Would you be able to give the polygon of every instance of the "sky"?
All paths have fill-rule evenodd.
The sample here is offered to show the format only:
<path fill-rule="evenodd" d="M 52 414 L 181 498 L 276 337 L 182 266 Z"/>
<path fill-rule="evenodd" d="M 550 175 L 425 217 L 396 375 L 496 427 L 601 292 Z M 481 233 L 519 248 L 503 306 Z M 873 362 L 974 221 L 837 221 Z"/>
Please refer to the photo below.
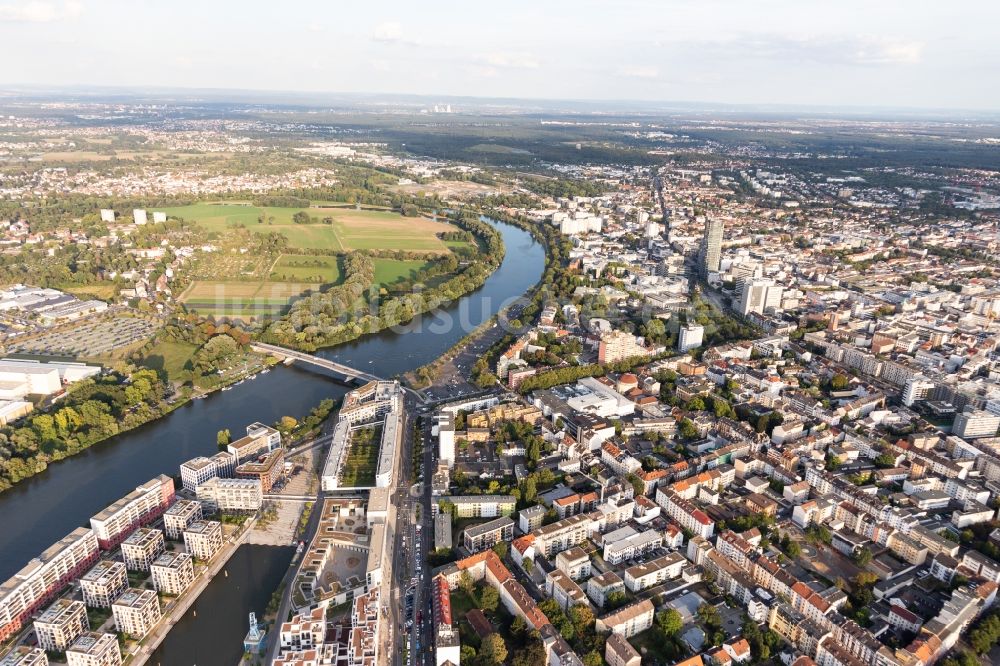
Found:
<path fill-rule="evenodd" d="M 991 0 L 508 0 L 504 2 L 376 0 L 371 2 L 222 0 L 0 0 L 0 85 L 164 87 L 557 99 L 781 105 L 1000 110 L 1000 2 Z"/>

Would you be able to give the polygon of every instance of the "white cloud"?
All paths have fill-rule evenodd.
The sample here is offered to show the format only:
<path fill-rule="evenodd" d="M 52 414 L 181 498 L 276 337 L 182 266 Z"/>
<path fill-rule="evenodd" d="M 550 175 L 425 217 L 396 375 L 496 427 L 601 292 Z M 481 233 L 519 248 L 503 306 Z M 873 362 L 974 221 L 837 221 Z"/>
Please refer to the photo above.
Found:
<path fill-rule="evenodd" d="M 83 8 L 82 4 L 74 0 L 70 0 L 61 5 L 57 5 L 50 2 L 34 1 L 9 5 L 0 5 L 0 22 L 26 22 L 45 23 L 75 18 L 81 15 Z"/>
<path fill-rule="evenodd" d="M 632 78 L 647 79 L 655 79 L 659 77 L 659 71 L 656 67 L 648 66 L 628 66 L 620 69 L 617 73 L 621 76 Z"/>
<path fill-rule="evenodd" d="M 761 59 L 784 62 L 809 62 L 823 64 L 869 66 L 900 65 L 912 65 L 921 63 L 924 46 L 922 42 L 869 35 L 809 35 L 799 36 L 777 35 L 739 34 L 731 37 L 703 42 L 675 42 L 666 46 L 679 47 L 688 50 L 695 49 L 703 55 L 718 57 L 727 60 Z"/>
<path fill-rule="evenodd" d="M 538 69 L 540 65 L 539 61 L 531 54 L 520 52 L 510 53 L 494 52 L 487 55 L 483 58 L 484 62 L 492 67 L 520 69 Z"/>
<path fill-rule="evenodd" d="M 397 42 L 402 41 L 403 33 L 402 25 L 399 22 L 392 21 L 381 23 L 375 26 L 372 37 L 375 41 L 384 42 Z"/>

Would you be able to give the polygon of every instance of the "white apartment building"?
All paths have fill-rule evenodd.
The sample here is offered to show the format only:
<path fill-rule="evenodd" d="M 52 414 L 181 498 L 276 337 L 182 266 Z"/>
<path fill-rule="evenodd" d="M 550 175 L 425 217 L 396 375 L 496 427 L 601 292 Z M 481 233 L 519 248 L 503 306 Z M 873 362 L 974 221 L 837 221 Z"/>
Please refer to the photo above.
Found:
<path fill-rule="evenodd" d="M 579 585 L 559 569 L 554 569 L 546 575 L 545 589 L 548 595 L 557 602 L 562 609 L 567 611 L 573 606 L 580 604 L 589 605 L 586 594 Z"/>
<path fill-rule="evenodd" d="M 608 564 L 615 565 L 644 555 L 663 545 L 663 535 L 659 531 L 651 529 L 643 532 L 634 533 L 617 540 L 604 543 L 603 557 Z"/>
<path fill-rule="evenodd" d="M 194 522 L 184 531 L 183 536 L 187 552 L 197 559 L 205 561 L 210 560 L 223 545 L 223 537 L 221 523 L 214 521 L 202 521 Z"/>
<path fill-rule="evenodd" d="M 956 415 L 952 429 L 953 434 L 964 439 L 969 439 L 995 436 L 1000 428 L 1000 416 L 983 410 L 970 410 Z"/>
<path fill-rule="evenodd" d="M 122 542 L 121 549 L 124 561 L 127 568 L 134 571 L 149 571 L 151 563 L 165 550 L 165 541 L 163 533 L 159 530 L 150 528 L 140 528 Z"/>
<path fill-rule="evenodd" d="M 678 340 L 678 351 L 685 352 L 699 347 L 703 344 L 704 336 L 704 327 L 699 325 L 692 324 L 680 328 Z"/>
<path fill-rule="evenodd" d="M 611 571 L 609 571 L 592 577 L 587 581 L 586 590 L 588 597 L 599 607 L 603 607 L 606 603 L 609 596 L 618 592 L 625 593 L 625 585 L 619 576 Z"/>
<path fill-rule="evenodd" d="M 121 666 L 122 660 L 118 640 L 114 634 L 106 633 L 87 632 L 79 637 L 66 652 L 66 658 L 68 666 Z"/>
<path fill-rule="evenodd" d="M 630 567 L 625 571 L 624 585 L 632 592 L 638 592 L 679 577 L 684 569 L 690 562 L 680 553 L 674 552 L 665 556 Z"/>
<path fill-rule="evenodd" d="M 439 498 L 456 506 L 456 518 L 463 518 L 474 517 L 489 518 L 504 516 L 509 516 L 513 513 L 516 503 L 515 497 L 507 495 L 471 495 L 467 496 L 446 496 Z"/>
<path fill-rule="evenodd" d="M 17 646 L 0 659 L 0 666 L 48 666 L 50 662 L 45 651 L 40 648 L 24 646 Z"/>
<path fill-rule="evenodd" d="M 158 517 L 173 503 L 175 496 L 173 479 L 164 475 L 160 475 L 110 505 L 90 519 L 91 526 L 95 533 L 101 548 L 108 550 L 120 544 L 132 531 Z"/>
<path fill-rule="evenodd" d="M 35 648 L 24 645 L 19 645 L 5 655 L 0 661 L 0 666 L 49 666 L 49 657 L 42 648 Z"/>
<path fill-rule="evenodd" d="M 142 590 L 130 588 L 112 604 L 112 611 L 117 631 L 136 638 L 142 638 L 150 631 L 161 618 L 158 595 L 155 591 L 146 589 Z"/>
<path fill-rule="evenodd" d="M 35 620 L 34 629 L 40 648 L 50 652 L 63 652 L 82 634 L 90 629 L 85 605 L 81 602 L 62 598 L 58 599 Z"/>
<path fill-rule="evenodd" d="M 236 456 L 236 464 L 241 464 L 248 460 L 254 459 L 281 446 L 281 433 L 275 429 L 260 423 L 254 423 L 247 426 L 247 436 L 232 442 L 227 447 L 227 451 Z"/>
<path fill-rule="evenodd" d="M 651 627 L 653 623 L 654 607 L 653 602 L 647 599 L 624 607 L 610 614 L 597 618 L 595 627 L 597 632 L 602 633 L 609 632 L 619 634 L 626 638 L 630 638 Z"/>
<path fill-rule="evenodd" d="M 101 560 L 80 579 L 82 593 L 86 606 L 94 608 L 110 608 L 113 601 L 128 588 L 128 583 L 126 566 L 121 562 L 106 560 Z"/>
<path fill-rule="evenodd" d="M 783 287 L 775 284 L 773 280 L 767 279 L 754 279 L 744 283 L 740 299 L 739 312 L 744 315 L 752 313 L 762 314 L 769 310 L 780 309 Z"/>
<path fill-rule="evenodd" d="M 150 568 L 153 584 L 157 592 L 176 596 L 181 594 L 194 580 L 193 560 L 190 554 L 177 552 L 165 552 L 155 559 Z"/>
<path fill-rule="evenodd" d="M 562 551 L 585 542 L 596 529 L 595 522 L 588 514 L 578 514 L 542 527 L 534 531 L 536 551 L 549 558 Z"/>
<path fill-rule="evenodd" d="M 696 507 L 692 502 L 681 497 L 676 492 L 668 489 L 666 493 L 661 487 L 656 491 L 656 501 L 663 508 L 667 515 L 681 526 L 697 535 L 707 539 L 714 533 L 714 522 L 701 510 Z"/>
<path fill-rule="evenodd" d="M 167 538 L 174 540 L 182 540 L 183 531 L 192 523 L 202 519 L 202 506 L 200 502 L 188 500 L 178 500 L 163 515 L 164 528 Z"/>
<path fill-rule="evenodd" d="M 183 488 L 188 491 L 194 493 L 198 485 L 202 484 L 215 477 L 232 477 L 235 471 L 237 460 L 237 455 L 229 450 L 221 451 L 210 457 L 200 456 L 189 460 L 179 465 Z"/>
<path fill-rule="evenodd" d="M 567 575 L 574 580 L 579 580 L 584 579 L 590 576 L 592 569 L 590 558 L 586 551 L 579 547 L 574 547 L 556 554 L 555 563 L 556 568 L 562 571 Z"/>
<path fill-rule="evenodd" d="M 196 492 L 197 501 L 201 502 L 206 513 L 227 512 L 241 512 L 256 511 L 261 508 L 263 501 L 262 485 L 260 479 L 242 479 L 212 478 L 197 487 Z"/>

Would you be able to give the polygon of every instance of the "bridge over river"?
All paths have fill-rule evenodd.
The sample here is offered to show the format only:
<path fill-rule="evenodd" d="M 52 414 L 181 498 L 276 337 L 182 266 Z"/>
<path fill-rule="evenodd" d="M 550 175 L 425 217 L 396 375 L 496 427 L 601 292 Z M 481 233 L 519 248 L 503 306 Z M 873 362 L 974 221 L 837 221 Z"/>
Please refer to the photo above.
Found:
<path fill-rule="evenodd" d="M 250 346 L 254 351 L 270 354 L 279 358 L 289 358 L 334 372 L 344 377 L 349 382 L 359 381 L 363 382 L 376 381 L 382 379 L 377 376 L 328 359 L 275 345 L 257 342 L 253 342 Z"/>

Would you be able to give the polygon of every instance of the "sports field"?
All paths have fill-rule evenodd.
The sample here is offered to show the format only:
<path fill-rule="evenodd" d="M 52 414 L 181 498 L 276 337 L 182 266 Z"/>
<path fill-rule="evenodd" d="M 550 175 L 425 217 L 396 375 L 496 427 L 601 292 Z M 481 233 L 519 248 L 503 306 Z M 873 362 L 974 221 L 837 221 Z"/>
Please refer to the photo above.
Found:
<path fill-rule="evenodd" d="M 288 238 L 291 247 L 306 249 L 364 250 L 369 249 L 402 250 L 417 252 L 440 253 L 448 251 L 448 247 L 435 234 L 455 229 L 448 224 L 418 217 L 405 217 L 393 212 L 360 210 L 339 207 L 291 208 L 265 208 L 247 205 L 202 203 L 186 206 L 161 209 L 169 215 L 196 222 L 209 230 L 222 232 L 232 227 L 243 226 L 255 233 L 279 232 Z M 303 210 L 316 220 L 316 224 L 295 224 L 292 219 L 294 214 Z M 324 222 L 327 218 L 331 220 L 329 224 Z"/>

